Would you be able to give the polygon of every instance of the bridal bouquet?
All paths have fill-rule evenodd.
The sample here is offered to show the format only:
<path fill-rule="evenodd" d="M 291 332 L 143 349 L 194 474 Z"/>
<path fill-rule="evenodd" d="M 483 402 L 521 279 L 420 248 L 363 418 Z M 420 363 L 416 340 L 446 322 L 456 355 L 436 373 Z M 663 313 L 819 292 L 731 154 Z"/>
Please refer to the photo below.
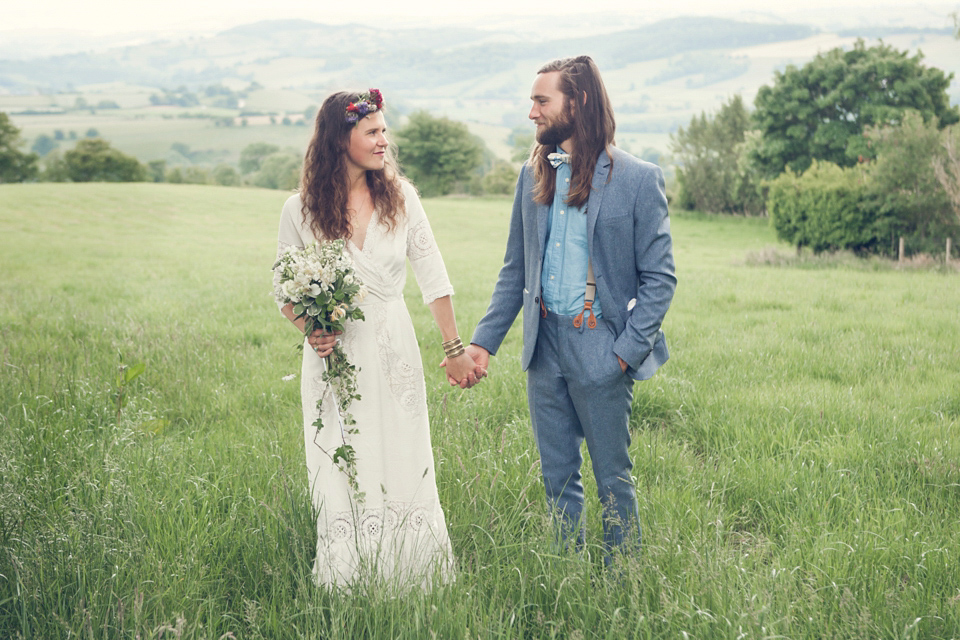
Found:
<path fill-rule="evenodd" d="M 339 239 L 326 243 L 315 242 L 303 248 L 289 247 L 279 258 L 272 269 L 280 276 L 275 279 L 275 297 L 279 302 L 292 304 L 296 317 L 305 319 L 304 334 L 308 335 L 318 328 L 330 333 L 343 331 L 346 320 L 364 320 L 364 315 L 358 305 L 366 295 L 366 289 L 354 269 L 352 260 L 345 250 L 345 240 Z M 332 457 L 335 464 L 342 460 L 353 485 L 356 479 L 349 471 L 355 468 L 355 451 L 346 441 L 345 433 L 356 433 L 355 429 L 347 430 L 343 426 L 356 424 L 348 410 L 350 403 L 361 398 L 357 390 L 357 368 L 349 362 L 339 340 L 327 358 L 323 380 L 331 385 L 339 419 L 343 445 L 336 450 Z M 320 415 L 314 424 L 318 430 L 324 426 L 322 422 L 321 398 L 317 401 Z"/>

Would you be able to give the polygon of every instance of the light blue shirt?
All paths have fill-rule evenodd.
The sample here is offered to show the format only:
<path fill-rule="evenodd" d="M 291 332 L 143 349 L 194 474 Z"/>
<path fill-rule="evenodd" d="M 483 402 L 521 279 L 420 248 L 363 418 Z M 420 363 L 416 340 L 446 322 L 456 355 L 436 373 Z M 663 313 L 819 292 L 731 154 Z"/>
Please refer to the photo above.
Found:
<path fill-rule="evenodd" d="M 588 249 L 586 207 L 574 207 L 565 202 L 569 192 L 572 171 L 570 163 L 563 163 L 556 170 L 556 184 L 555 193 L 548 220 L 541 278 L 542 298 L 547 310 L 560 315 L 575 316 L 583 312 L 589 254 Z M 597 318 L 601 317 L 599 300 L 594 299 L 593 310 Z M 556 151 L 563 151 L 558 146 Z"/>

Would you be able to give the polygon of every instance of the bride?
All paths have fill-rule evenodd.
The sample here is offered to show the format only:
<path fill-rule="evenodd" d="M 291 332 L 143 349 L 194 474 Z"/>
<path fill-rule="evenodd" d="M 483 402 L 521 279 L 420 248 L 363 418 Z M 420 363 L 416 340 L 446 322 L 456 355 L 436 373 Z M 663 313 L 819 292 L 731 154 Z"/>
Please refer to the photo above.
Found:
<path fill-rule="evenodd" d="M 307 469 L 317 524 L 317 547 L 313 573 L 318 584 L 341 586 L 366 583 L 429 588 L 435 579 L 446 580 L 452 578 L 453 557 L 442 508 L 439 503 L 429 429 L 423 368 L 413 325 L 403 299 L 407 259 L 443 338 L 447 380 L 466 389 L 485 374 L 464 351 L 458 336 L 452 300 L 453 289 L 415 187 L 402 178 L 386 134 L 382 96 L 375 88 L 363 93 L 338 92 L 328 97 L 317 114 L 315 130 L 306 154 L 300 191 L 284 203 L 279 228 L 278 256 L 287 249 L 342 238 L 368 293 L 360 305 L 366 320 L 348 322 L 340 335 L 327 335 L 318 330 L 305 337 L 301 385 Z M 346 473 L 329 456 L 342 444 L 340 430 L 315 428 L 320 398 L 324 424 L 337 424 L 336 407 L 327 385 L 322 379 L 325 358 L 339 339 L 350 363 L 357 366 L 359 398 L 348 407 L 356 422 L 356 432 L 344 436 L 356 453 L 355 472 L 360 491 L 351 490 Z M 292 305 L 277 300 L 283 314 L 303 332 L 304 318 L 295 316 Z"/>

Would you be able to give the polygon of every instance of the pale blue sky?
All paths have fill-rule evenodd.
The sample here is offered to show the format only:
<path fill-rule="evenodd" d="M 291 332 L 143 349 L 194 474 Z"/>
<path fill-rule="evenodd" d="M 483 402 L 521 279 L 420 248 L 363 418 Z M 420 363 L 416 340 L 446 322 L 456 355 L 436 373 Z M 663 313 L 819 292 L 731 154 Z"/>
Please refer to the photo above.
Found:
<path fill-rule="evenodd" d="M 586 0 L 544 0 L 534 3 L 511 0 L 479 0 L 475 2 L 454 2 L 450 0 L 89 0 L 16 0 L 4 8 L 0 32 L 46 29 L 66 29 L 83 31 L 93 34 L 112 34 L 135 31 L 211 31 L 265 19 L 302 18 L 319 22 L 357 22 L 378 26 L 445 21 L 482 16 L 507 18 L 511 17 L 586 13 L 588 5 Z M 916 7 L 918 15 L 931 17 L 945 16 L 960 7 L 958 0 L 928 0 L 903 3 L 890 0 L 799 0 L 793 4 L 771 3 L 767 0 L 670 0 L 658 3 L 635 0 L 601 0 L 604 11 L 628 13 L 635 16 L 656 19 L 673 15 L 728 15 L 746 12 L 765 14 L 772 12 L 789 19 L 814 11 L 857 12 L 866 20 L 885 6 L 904 8 L 905 3 Z M 398 23 L 397 16 L 407 19 Z"/>

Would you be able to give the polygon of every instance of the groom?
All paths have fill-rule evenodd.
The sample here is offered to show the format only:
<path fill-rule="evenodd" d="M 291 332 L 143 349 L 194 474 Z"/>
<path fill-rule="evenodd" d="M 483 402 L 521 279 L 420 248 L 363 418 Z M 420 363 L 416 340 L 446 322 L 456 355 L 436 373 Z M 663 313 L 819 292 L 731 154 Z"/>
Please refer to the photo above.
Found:
<path fill-rule="evenodd" d="M 634 380 L 648 380 L 669 357 L 661 326 L 676 287 L 667 204 L 661 170 L 614 147 L 615 124 L 612 108 L 597 67 L 588 55 L 551 61 L 539 70 L 532 87 L 530 119 L 536 123 L 536 145 L 521 171 L 517 185 L 504 262 L 487 311 L 477 327 L 467 350 L 484 372 L 522 307 L 523 311 L 522 367 L 528 372 L 528 402 L 549 505 L 559 520 L 564 539 L 584 543 L 581 443 L 586 439 L 603 509 L 604 542 L 608 553 L 640 544 L 636 494 L 631 475 L 629 420 Z"/>

